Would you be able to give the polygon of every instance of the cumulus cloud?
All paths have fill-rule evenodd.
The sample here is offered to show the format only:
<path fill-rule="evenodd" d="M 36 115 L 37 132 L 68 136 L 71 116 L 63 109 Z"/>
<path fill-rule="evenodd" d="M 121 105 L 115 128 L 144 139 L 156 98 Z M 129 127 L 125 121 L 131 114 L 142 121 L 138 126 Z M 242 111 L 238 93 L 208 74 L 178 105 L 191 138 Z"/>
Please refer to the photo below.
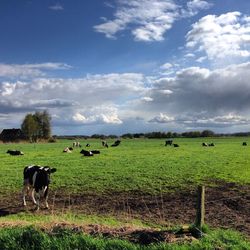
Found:
<path fill-rule="evenodd" d="M 88 75 L 84 78 L 76 79 L 48 78 L 38 78 L 27 81 L 5 82 L 0 83 L 0 113 L 7 113 L 20 112 L 18 113 L 30 112 L 43 109 L 47 109 L 52 112 L 54 119 L 57 124 L 73 124 L 77 125 L 94 124 L 121 124 L 122 120 L 119 116 L 118 105 L 134 98 L 142 97 L 145 90 L 143 81 L 144 77 L 140 74 L 127 73 L 127 74 L 90 75 Z"/>
<path fill-rule="evenodd" d="M 179 19 L 197 14 L 200 10 L 209 8 L 211 6 L 206 1 L 196 0 L 188 1 L 187 6 L 181 6 L 173 0 L 132 0 L 134 1 L 119 0 L 115 9 L 114 18 L 111 20 L 104 19 L 104 23 L 94 26 L 94 29 L 98 32 L 104 33 L 107 38 L 115 38 L 117 33 L 125 30 L 130 29 L 133 36 L 136 41 L 160 41 L 164 40 L 164 36 L 165 32 L 172 28 L 175 21 Z"/>
<path fill-rule="evenodd" d="M 53 124 L 64 128 L 70 125 L 87 128 L 94 130 L 95 126 L 116 129 L 132 129 L 137 126 L 148 131 L 163 128 L 165 123 L 171 130 L 190 128 L 231 128 L 237 126 L 248 126 L 250 119 L 250 86 L 249 82 L 250 76 L 250 62 L 228 66 L 224 68 L 213 70 L 207 68 L 193 67 L 186 68 L 178 71 L 170 77 L 146 77 L 141 74 L 130 73 L 118 74 L 91 75 L 81 78 L 74 79 L 52 78 L 33 78 L 29 80 L 15 81 L 5 81 L 0 83 L 0 115 L 14 114 L 15 120 L 23 118 L 26 113 L 47 109 L 53 115 Z M 5 125 L 8 117 L 4 116 Z"/>
<path fill-rule="evenodd" d="M 228 12 L 230 13 L 223 14 L 219 16 L 213 15 L 208 15 L 200 19 L 199 21 L 192 25 L 192 29 L 188 32 L 186 36 L 187 42 L 187 48 L 194 49 L 200 52 L 204 52 L 210 60 L 221 59 L 231 57 L 237 57 L 246 58 L 250 56 L 250 18 L 241 14 L 240 12 Z"/>
<path fill-rule="evenodd" d="M 158 79 L 155 83 L 154 89 L 151 90 L 151 97 L 155 100 L 151 104 L 150 111 L 159 112 L 159 107 L 164 107 L 165 111 L 169 113 L 170 117 L 174 115 L 177 123 L 193 124 L 197 126 L 201 124 L 209 126 L 212 124 L 219 126 L 226 125 L 242 124 L 238 118 L 241 116 L 246 118 L 248 122 L 250 99 L 250 85 L 248 80 L 250 76 L 250 62 L 237 65 L 232 65 L 223 69 L 211 70 L 197 67 L 193 67 L 181 70 L 174 76 L 176 77 Z M 168 89 L 172 91 L 171 95 L 165 96 L 159 90 L 163 89 Z"/>
<path fill-rule="evenodd" d="M 167 123 L 171 122 L 175 120 L 175 118 L 167 115 L 167 114 L 160 113 L 159 115 L 154 117 L 153 119 L 149 120 L 149 122 L 160 123 Z"/>
<path fill-rule="evenodd" d="M 56 63 L 46 62 L 48 63 L 34 64 L 21 64 L 23 65 L 15 64 L 0 64 L 0 77 L 10 78 L 14 78 L 18 77 L 23 78 L 35 77 L 44 76 L 46 75 L 46 71 L 51 70 L 62 70 L 69 69 L 72 67 L 68 65 L 63 63 Z"/>

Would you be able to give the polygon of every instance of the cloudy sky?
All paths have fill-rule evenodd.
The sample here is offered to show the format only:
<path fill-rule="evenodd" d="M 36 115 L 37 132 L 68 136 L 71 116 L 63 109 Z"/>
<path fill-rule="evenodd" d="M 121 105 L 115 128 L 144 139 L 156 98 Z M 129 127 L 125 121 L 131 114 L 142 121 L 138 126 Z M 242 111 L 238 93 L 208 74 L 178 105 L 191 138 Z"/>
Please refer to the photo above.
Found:
<path fill-rule="evenodd" d="M 120 135 L 129 132 L 172 131 L 181 132 L 185 131 L 211 129 L 217 132 L 227 132 L 250 131 L 250 0 L 245 0 L 117 0 L 0 0 L 0 129 L 20 127 L 25 114 L 47 109 L 52 117 L 52 126 L 53 134 L 81 134 L 90 135 L 95 133 Z"/>

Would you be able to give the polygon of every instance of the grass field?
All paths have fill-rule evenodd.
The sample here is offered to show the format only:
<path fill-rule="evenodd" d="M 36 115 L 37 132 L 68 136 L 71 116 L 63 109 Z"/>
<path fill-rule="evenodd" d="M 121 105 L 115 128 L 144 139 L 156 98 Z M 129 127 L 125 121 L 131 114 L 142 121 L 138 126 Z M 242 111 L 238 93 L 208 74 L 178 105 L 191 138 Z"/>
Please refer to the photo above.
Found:
<path fill-rule="evenodd" d="M 122 140 L 121 145 L 117 147 L 103 148 L 100 140 L 91 139 L 87 140 L 80 140 L 82 148 L 75 148 L 72 153 L 62 153 L 63 149 L 67 146 L 71 146 L 73 141 L 69 140 L 59 140 L 55 143 L 45 143 L 31 144 L 27 143 L 9 144 L 0 144 L 0 173 L 0 210 L 1 214 L 0 223 L 17 225 L 25 223 L 24 225 L 40 225 L 42 220 L 46 224 L 64 222 L 72 224 L 97 223 L 120 227 L 128 223 L 142 227 L 155 226 L 163 228 L 177 224 L 192 223 L 195 211 L 194 206 L 196 198 L 194 191 L 199 184 L 204 184 L 208 187 L 207 196 L 207 220 L 212 227 L 219 227 L 235 229 L 240 231 L 249 236 L 250 232 L 249 218 L 250 164 L 250 146 L 242 147 L 242 141 L 249 141 L 249 138 L 207 138 L 189 139 L 182 138 L 173 140 L 181 146 L 177 148 L 164 145 L 166 141 L 157 139 L 132 139 Z M 52 177 L 50 196 L 50 204 L 53 203 L 53 210 L 48 212 L 42 211 L 38 214 L 33 214 L 32 210 L 24 211 L 21 205 L 22 172 L 24 167 L 33 164 L 50 166 L 58 169 Z M 100 150 L 102 154 L 92 157 L 81 156 L 80 151 L 88 142 L 91 146 L 87 150 Z M 16 149 L 24 152 L 24 156 L 11 156 L 5 152 L 9 149 Z M 203 141 L 215 143 L 215 147 L 201 147 Z M 217 199 L 222 200 L 215 204 L 210 202 Z M 108 140 L 110 146 L 114 140 Z"/>
<path fill-rule="evenodd" d="M 22 182 L 22 171 L 24 166 L 34 164 L 56 167 L 58 171 L 52 178 L 53 182 L 51 186 L 54 189 L 63 189 L 74 193 L 83 192 L 90 192 L 98 193 L 114 191 L 125 191 L 138 190 L 143 192 L 150 193 L 170 191 L 174 188 L 184 188 L 196 185 L 203 182 L 207 183 L 211 180 L 217 179 L 242 184 L 250 184 L 250 147 L 241 147 L 242 141 L 248 141 L 244 138 L 228 138 L 224 139 L 208 139 L 215 143 L 216 147 L 202 147 L 201 144 L 205 139 L 176 139 L 175 142 L 179 144 L 180 148 L 164 147 L 164 140 L 143 139 L 135 140 L 123 140 L 120 146 L 113 148 L 102 148 L 100 140 L 91 140 L 81 141 L 82 146 L 88 142 L 92 146 L 87 149 L 100 149 L 101 154 L 93 157 L 84 157 L 79 153 L 81 149 L 76 149 L 70 154 L 62 153 L 63 148 L 72 144 L 72 141 L 66 140 L 62 140 L 56 143 L 46 144 L 0 144 L 1 161 L 0 164 L 1 173 L 0 178 L 0 188 L 1 192 L 10 191 L 17 191 L 21 188 Z M 25 156 L 11 156 L 5 153 L 9 149 L 18 149 L 24 152 Z"/>

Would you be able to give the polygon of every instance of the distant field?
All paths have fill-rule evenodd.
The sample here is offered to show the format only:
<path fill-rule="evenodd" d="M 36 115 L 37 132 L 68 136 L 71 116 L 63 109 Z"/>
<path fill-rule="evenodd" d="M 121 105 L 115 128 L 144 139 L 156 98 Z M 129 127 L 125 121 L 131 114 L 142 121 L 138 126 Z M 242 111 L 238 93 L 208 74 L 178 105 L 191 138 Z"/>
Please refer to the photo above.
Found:
<path fill-rule="evenodd" d="M 103 148 L 100 140 L 80 140 L 83 149 L 88 142 L 91 146 L 87 150 L 96 149 L 101 150 L 101 154 L 93 157 L 84 157 L 79 153 L 81 149 L 77 148 L 70 154 L 62 153 L 63 148 L 67 146 L 71 146 L 73 141 L 69 140 L 60 140 L 55 143 L 21 144 L 0 144 L 0 168 L 1 172 L 0 179 L 0 192 L 4 194 L 6 190 L 13 191 L 20 191 L 22 184 L 22 171 L 24 166 L 32 164 L 45 165 L 56 167 L 58 171 L 53 175 L 51 186 L 53 190 L 61 190 L 68 191 L 72 193 L 91 193 L 139 191 L 145 193 L 149 193 L 153 194 L 161 192 L 167 192 L 177 188 L 184 189 L 195 186 L 200 183 L 204 183 L 208 184 L 211 180 L 222 180 L 226 182 L 234 182 L 240 184 L 250 184 L 250 146 L 243 147 L 241 142 L 250 140 L 247 138 L 221 138 L 187 139 L 181 139 L 173 140 L 181 146 L 178 148 L 168 146 L 164 146 L 165 141 L 158 139 L 133 139 L 122 140 L 121 146 L 115 147 Z M 24 156 L 11 156 L 5 153 L 9 149 L 17 149 L 24 152 Z M 215 147 L 202 147 L 201 142 L 215 142 Z M 110 146 L 114 140 L 108 140 Z"/>

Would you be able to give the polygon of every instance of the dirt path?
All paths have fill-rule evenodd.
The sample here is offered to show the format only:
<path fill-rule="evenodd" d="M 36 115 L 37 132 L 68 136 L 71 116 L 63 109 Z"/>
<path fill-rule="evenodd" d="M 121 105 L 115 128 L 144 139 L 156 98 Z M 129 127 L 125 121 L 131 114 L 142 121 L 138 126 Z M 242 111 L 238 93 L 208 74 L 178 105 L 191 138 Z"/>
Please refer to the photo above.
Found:
<path fill-rule="evenodd" d="M 173 193 L 155 196 L 136 192 L 120 193 L 107 193 L 100 195 L 96 194 L 72 195 L 57 191 L 50 193 L 50 210 L 41 209 L 39 213 L 48 214 L 59 214 L 69 211 L 75 213 L 79 213 L 92 215 L 96 214 L 101 215 L 109 215 L 124 219 L 138 219 L 149 222 L 154 222 L 165 226 L 191 224 L 195 218 L 196 194 L 195 190 L 182 191 Z M 217 187 L 206 187 L 206 214 L 205 219 L 207 224 L 213 227 L 226 228 L 231 228 L 237 230 L 250 237 L 250 186 L 240 186 L 233 183 L 217 183 Z M 17 214 L 25 210 L 21 204 L 21 198 L 20 194 L 10 195 L 1 196 L 0 205 L 0 217 L 12 214 Z M 34 207 L 29 200 L 28 209 L 31 212 Z"/>

